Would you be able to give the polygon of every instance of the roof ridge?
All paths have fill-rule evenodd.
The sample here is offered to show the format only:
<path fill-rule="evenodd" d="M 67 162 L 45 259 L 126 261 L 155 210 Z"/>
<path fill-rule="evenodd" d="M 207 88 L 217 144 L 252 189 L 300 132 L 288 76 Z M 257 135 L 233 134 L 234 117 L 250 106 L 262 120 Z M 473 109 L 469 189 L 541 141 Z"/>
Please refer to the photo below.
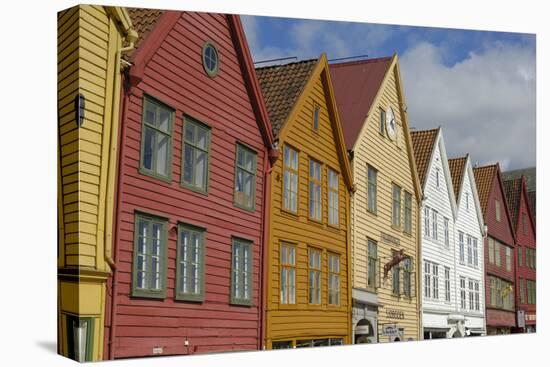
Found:
<path fill-rule="evenodd" d="M 329 66 L 332 67 L 341 67 L 355 65 L 372 63 L 379 62 L 388 61 L 392 59 L 392 56 L 385 56 L 383 57 L 382 57 L 367 59 L 351 61 L 336 63 L 330 63 Z"/>
<path fill-rule="evenodd" d="M 440 128 L 438 127 L 436 128 L 429 129 L 423 130 L 411 130 L 411 134 L 416 133 L 422 133 L 433 132 L 437 132 Z"/>
<path fill-rule="evenodd" d="M 320 60 L 318 59 L 320 58 L 310 58 L 312 59 L 308 59 L 292 62 L 291 62 L 284 64 L 275 65 L 271 65 L 260 67 L 255 67 L 255 70 L 262 70 L 272 68 L 282 67 L 299 64 L 311 62 Z"/>

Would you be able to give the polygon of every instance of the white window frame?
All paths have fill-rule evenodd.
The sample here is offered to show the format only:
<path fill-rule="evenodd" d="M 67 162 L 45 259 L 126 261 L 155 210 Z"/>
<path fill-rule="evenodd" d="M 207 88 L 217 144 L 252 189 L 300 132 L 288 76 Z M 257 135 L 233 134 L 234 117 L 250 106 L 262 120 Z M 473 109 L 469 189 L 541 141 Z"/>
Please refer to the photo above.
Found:
<path fill-rule="evenodd" d="M 449 228 L 449 219 L 445 217 L 444 218 L 444 243 L 446 247 L 449 247 L 450 243 Z"/>
<path fill-rule="evenodd" d="M 465 262 L 465 250 L 464 237 L 464 233 L 461 231 L 459 231 L 459 262 L 462 264 L 466 263 Z"/>
<path fill-rule="evenodd" d="M 445 301 L 447 302 L 451 302 L 450 277 L 450 268 L 446 266 L 445 265 L 444 269 L 445 293 Z"/>

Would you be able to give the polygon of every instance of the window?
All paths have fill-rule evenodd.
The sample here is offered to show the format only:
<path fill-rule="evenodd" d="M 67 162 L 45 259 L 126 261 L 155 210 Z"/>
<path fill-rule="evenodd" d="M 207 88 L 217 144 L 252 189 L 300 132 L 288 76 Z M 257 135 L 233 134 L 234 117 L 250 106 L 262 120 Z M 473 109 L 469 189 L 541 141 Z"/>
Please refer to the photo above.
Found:
<path fill-rule="evenodd" d="M 184 123 L 182 165 L 182 185 L 201 192 L 206 192 L 208 183 L 209 158 L 210 140 L 210 129 L 204 125 L 196 121 L 189 117 L 184 117 Z"/>
<path fill-rule="evenodd" d="M 295 213 L 297 212 L 298 193 L 298 152 L 286 145 L 284 146 L 283 161 L 284 169 L 283 178 L 283 208 L 291 211 Z"/>
<path fill-rule="evenodd" d="M 527 280 L 527 303 L 530 304 L 536 304 L 536 282 L 532 280 Z"/>
<path fill-rule="evenodd" d="M 460 277 L 460 301 L 461 299 L 460 308 L 463 310 L 467 309 L 466 308 L 466 280 L 464 277 Z"/>
<path fill-rule="evenodd" d="M 339 177 L 336 172 L 329 168 L 327 172 L 328 184 L 328 224 L 336 226 L 339 224 L 339 199 L 338 201 L 339 193 L 338 191 L 339 187 Z"/>
<path fill-rule="evenodd" d="M 424 297 L 427 298 L 431 298 L 431 267 L 430 262 L 426 261 L 424 261 Z"/>
<path fill-rule="evenodd" d="M 204 267 L 205 249 L 204 230 L 183 224 L 178 224 L 178 231 L 177 264 L 176 273 L 176 299 L 189 300 L 203 300 L 204 296 Z"/>
<path fill-rule="evenodd" d="M 495 262 L 495 244 L 493 239 L 489 237 L 488 240 L 488 249 L 489 253 L 488 255 L 489 259 L 489 263 L 494 264 Z"/>
<path fill-rule="evenodd" d="M 321 302 L 321 251 L 311 248 L 310 248 L 308 252 L 309 260 L 309 304 L 314 304 L 319 305 Z"/>
<path fill-rule="evenodd" d="M 164 298 L 165 294 L 166 261 L 167 221 L 162 219 L 147 215 L 141 214 L 135 214 L 135 245 L 133 263 L 133 283 L 132 296 L 160 298 Z"/>
<path fill-rule="evenodd" d="M 469 306 L 469 310 L 472 311 L 474 310 L 474 281 L 471 279 L 469 279 L 468 282 L 468 290 Z"/>
<path fill-rule="evenodd" d="M 309 165 L 309 218 L 317 221 L 321 221 L 321 167 L 320 163 L 310 158 Z"/>
<path fill-rule="evenodd" d="M 368 180 L 367 207 L 368 211 L 376 214 L 377 210 L 377 170 L 372 167 L 373 166 L 367 165 L 368 176 Z"/>
<path fill-rule="evenodd" d="M 523 266 L 523 249 L 522 247 L 518 247 L 517 249 L 518 255 L 518 266 Z"/>
<path fill-rule="evenodd" d="M 506 271 L 511 271 L 511 252 L 512 252 L 510 247 L 506 247 L 505 250 L 505 257 L 506 261 L 505 265 L 506 267 Z"/>
<path fill-rule="evenodd" d="M 445 217 L 444 218 L 444 242 L 446 247 L 448 247 L 450 243 L 449 232 L 449 219 Z"/>
<path fill-rule="evenodd" d="M 438 239 L 438 213 L 436 210 L 432 209 L 432 238 L 437 241 Z"/>
<path fill-rule="evenodd" d="M 493 276 L 489 276 L 490 286 L 490 305 L 494 307 L 501 308 L 509 310 L 513 310 L 514 306 L 513 294 L 514 292 L 513 287 L 511 283 L 502 279 Z"/>
<path fill-rule="evenodd" d="M 465 260 L 465 250 L 464 237 L 464 233 L 460 231 L 459 232 L 459 262 L 462 264 L 464 264 Z"/>
<path fill-rule="evenodd" d="M 174 111 L 168 107 L 148 97 L 144 97 L 143 102 L 143 115 L 140 172 L 168 181 L 170 181 L 171 163 L 172 123 Z"/>
<path fill-rule="evenodd" d="M 307 340 L 300 340 L 296 341 L 296 348 L 313 347 L 334 346 L 339 345 L 343 345 L 343 339 L 341 338 L 333 338 L 329 339 L 325 339 Z"/>
<path fill-rule="evenodd" d="M 367 286 L 373 288 L 377 287 L 377 244 L 374 240 L 368 239 L 368 267 Z"/>
<path fill-rule="evenodd" d="M 474 310 L 476 311 L 480 311 L 480 285 L 479 281 L 474 281 L 474 305 L 475 303 Z"/>
<path fill-rule="evenodd" d="M 465 198 L 466 206 L 466 210 L 469 211 L 469 193 L 466 193 Z"/>
<path fill-rule="evenodd" d="M 405 296 L 410 297 L 411 297 L 411 293 L 412 285 L 411 287 L 412 271 L 412 258 L 408 257 L 404 259 L 403 264 L 404 264 L 403 269 L 403 292 Z"/>
<path fill-rule="evenodd" d="M 469 235 L 467 235 L 467 261 L 468 265 L 473 265 L 473 254 L 472 241 L 472 237 Z"/>
<path fill-rule="evenodd" d="M 444 270 L 445 284 L 445 301 L 450 303 L 451 299 L 450 280 L 450 268 L 445 266 Z"/>
<path fill-rule="evenodd" d="M 411 234 L 412 232 L 412 194 L 406 191 L 405 190 L 404 196 L 405 200 L 404 206 L 405 204 L 404 219 L 404 231 L 407 233 Z"/>
<path fill-rule="evenodd" d="M 66 315 L 66 329 L 68 353 L 68 357 L 76 361 L 80 362 L 93 361 L 93 349 L 94 327 L 94 318 L 84 318 L 71 315 Z"/>
<path fill-rule="evenodd" d="M 396 227 L 400 227 L 401 225 L 401 188 L 393 183 L 392 188 L 393 203 L 392 218 L 392 225 Z"/>
<path fill-rule="evenodd" d="M 501 218 L 500 207 L 500 201 L 496 200 L 495 201 L 495 217 L 497 222 L 500 222 Z"/>
<path fill-rule="evenodd" d="M 534 249 L 529 248 L 525 248 L 526 254 L 526 266 L 532 269 L 536 269 L 536 250 Z"/>
<path fill-rule="evenodd" d="M 526 213 L 522 213 L 522 224 L 523 234 L 526 235 L 528 234 L 527 215 Z"/>
<path fill-rule="evenodd" d="M 490 285 L 490 305 L 492 306 L 496 306 L 497 304 L 497 291 L 496 278 L 492 277 L 489 277 Z"/>
<path fill-rule="evenodd" d="M 280 273 L 281 278 L 280 293 L 281 304 L 295 304 L 295 284 L 296 262 L 296 250 L 294 246 L 283 243 L 281 245 L 280 264 L 281 268 Z"/>
<path fill-rule="evenodd" d="M 392 290 L 394 295 L 399 295 L 400 293 L 400 266 L 397 265 L 392 268 Z M 395 255 L 395 251 L 391 251 L 394 253 L 391 255 Z"/>
<path fill-rule="evenodd" d="M 479 260 L 478 247 L 478 243 L 477 238 L 472 238 L 473 256 L 473 264 L 476 268 L 479 264 Z"/>
<path fill-rule="evenodd" d="M 439 168 L 436 168 L 435 172 L 436 180 L 436 185 L 438 189 L 440 186 L 440 172 Z"/>
<path fill-rule="evenodd" d="M 329 254 L 328 257 L 328 305 L 339 305 L 340 303 L 340 256 L 335 254 Z"/>
<path fill-rule="evenodd" d="M 425 208 L 424 206 L 424 233 L 427 238 L 431 237 L 430 236 L 430 208 L 426 206 Z"/>
<path fill-rule="evenodd" d="M 319 120 L 320 108 L 318 105 L 314 105 L 313 116 L 313 127 L 314 131 L 318 131 L 319 127 Z"/>
<path fill-rule="evenodd" d="M 502 245 L 497 241 L 495 239 L 495 262 L 496 266 L 500 266 L 501 264 L 501 249 Z"/>
<path fill-rule="evenodd" d="M 380 111 L 379 129 L 379 133 L 383 135 L 384 135 L 385 131 L 385 128 L 386 114 L 385 110 L 381 108 Z"/>
<path fill-rule="evenodd" d="M 291 349 L 292 347 L 292 341 L 280 341 L 276 342 L 272 342 L 272 348 L 273 350 L 280 349 Z"/>
<path fill-rule="evenodd" d="M 234 204 L 239 207 L 249 210 L 255 210 L 256 178 L 256 167 L 257 153 L 239 144 L 236 145 L 237 152 L 235 174 L 235 181 Z"/>
<path fill-rule="evenodd" d="M 432 263 L 432 294 L 434 299 L 438 299 L 439 282 L 438 271 L 438 264 Z"/>
<path fill-rule="evenodd" d="M 218 52 L 215 46 L 212 43 L 208 42 L 203 45 L 202 55 L 202 59 L 203 65 L 205 71 L 209 77 L 215 77 L 219 70 L 219 61 Z"/>
<path fill-rule="evenodd" d="M 232 243 L 232 271 L 231 284 L 231 303 L 235 304 L 248 305 L 252 305 L 252 272 L 253 268 L 252 249 L 252 242 L 240 239 L 233 238 Z"/>
<path fill-rule="evenodd" d="M 519 288 L 520 304 L 525 304 L 525 279 L 524 279 L 520 277 L 519 280 Z"/>

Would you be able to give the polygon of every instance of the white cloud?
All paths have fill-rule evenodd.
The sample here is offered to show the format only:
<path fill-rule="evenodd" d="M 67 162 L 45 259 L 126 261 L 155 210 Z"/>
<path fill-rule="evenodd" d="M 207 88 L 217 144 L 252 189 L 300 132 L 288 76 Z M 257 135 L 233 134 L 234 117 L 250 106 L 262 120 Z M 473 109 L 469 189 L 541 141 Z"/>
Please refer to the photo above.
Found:
<path fill-rule="evenodd" d="M 469 152 L 473 161 L 482 164 L 500 161 L 503 170 L 535 165 L 535 57 L 533 49 L 514 44 L 497 43 L 489 46 L 479 53 L 472 53 L 464 60 L 452 66 L 444 66 L 445 51 L 429 43 L 421 42 L 404 53 L 400 60 L 410 122 L 416 129 L 426 129 L 442 125 L 449 156 L 463 155 Z"/>

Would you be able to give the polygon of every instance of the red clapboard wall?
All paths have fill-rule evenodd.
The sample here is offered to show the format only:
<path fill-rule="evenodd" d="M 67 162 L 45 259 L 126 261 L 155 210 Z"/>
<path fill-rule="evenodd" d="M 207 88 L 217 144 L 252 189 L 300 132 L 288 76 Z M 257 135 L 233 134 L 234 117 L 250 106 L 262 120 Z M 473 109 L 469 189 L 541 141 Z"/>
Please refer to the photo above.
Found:
<path fill-rule="evenodd" d="M 109 284 L 106 315 L 105 359 L 153 355 L 153 348 L 162 346 L 162 355 L 188 354 L 238 350 L 254 350 L 260 347 L 262 304 L 261 288 L 265 175 L 268 168 L 268 149 L 272 142 L 271 130 L 256 81 L 250 56 L 238 17 L 231 15 L 166 11 L 159 14 L 145 11 L 139 15 L 156 19 L 135 19 L 133 23 L 155 22 L 151 29 L 144 27 L 145 36 L 130 58 L 133 63 L 124 81 L 130 84 L 122 93 L 121 143 L 117 193 L 115 253 L 116 271 Z M 166 295 L 164 299 L 148 299 L 131 296 L 132 269 L 134 242 L 134 216 L 137 211 L 168 218 L 168 251 Z M 143 94 L 151 96 L 175 110 L 172 146 L 171 183 L 139 173 Z M 175 301 L 177 226 L 179 222 L 206 228 L 205 279 L 205 295 L 203 302 Z M 211 144 L 208 195 L 197 193 L 181 186 L 182 130 L 183 115 L 189 115 L 211 126 Z M 231 240 L 233 235 L 253 242 L 253 288 L 252 306 L 230 305 Z M 233 201 L 236 147 L 238 141 L 257 152 L 256 192 L 255 210 L 251 212 L 235 207 Z M 218 76 L 211 78 L 205 73 L 202 63 L 202 48 L 206 41 L 216 44 L 220 60 Z"/>

